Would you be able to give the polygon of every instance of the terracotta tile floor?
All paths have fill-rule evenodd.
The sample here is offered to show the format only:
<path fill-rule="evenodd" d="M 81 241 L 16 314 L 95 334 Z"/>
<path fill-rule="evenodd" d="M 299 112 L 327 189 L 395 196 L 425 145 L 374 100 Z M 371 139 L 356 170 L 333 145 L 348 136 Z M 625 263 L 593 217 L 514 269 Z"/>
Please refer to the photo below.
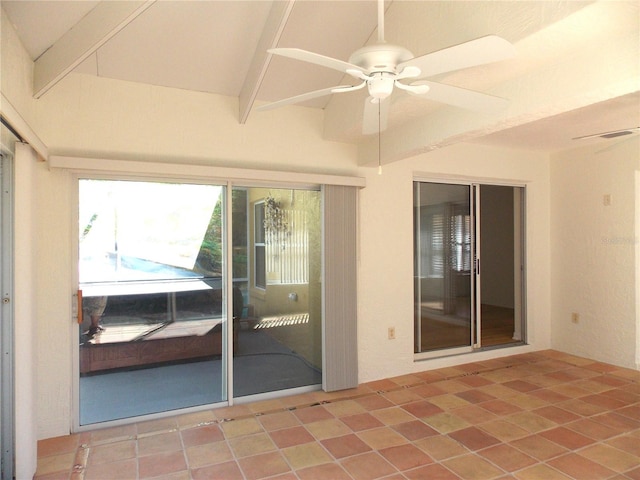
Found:
<path fill-rule="evenodd" d="M 38 480 L 69 479 L 249 479 L 429 479 L 433 480 L 456 479 L 577 479 L 640 479 L 640 373 L 554 351 L 543 351 L 402 376 L 364 384 L 356 389 L 334 393 L 319 392 L 177 416 L 164 419 L 39 441 Z"/>

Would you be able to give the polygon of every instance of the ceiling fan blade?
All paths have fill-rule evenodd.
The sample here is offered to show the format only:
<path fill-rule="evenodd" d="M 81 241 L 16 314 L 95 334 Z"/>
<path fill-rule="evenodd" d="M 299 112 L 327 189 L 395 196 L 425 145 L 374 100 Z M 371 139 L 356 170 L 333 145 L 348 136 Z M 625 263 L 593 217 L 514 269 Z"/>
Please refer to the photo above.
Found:
<path fill-rule="evenodd" d="M 399 71 L 407 67 L 418 67 L 421 71 L 419 78 L 423 78 L 461 69 L 509 59 L 515 57 L 515 49 L 512 44 L 502 38 L 495 35 L 490 35 L 434 52 L 400 63 L 397 67 Z"/>
<path fill-rule="evenodd" d="M 359 72 L 365 72 L 362 68 L 347 62 L 297 48 L 274 48 L 268 50 L 269 53 L 311 63 L 336 70 L 356 76 L 354 73 Z M 349 70 L 357 72 L 349 72 Z"/>
<path fill-rule="evenodd" d="M 359 90 L 363 88 L 367 85 L 367 81 L 363 81 L 363 82 L 357 85 L 341 86 L 332 88 L 332 93 L 338 93 L 349 92 Z"/>
<path fill-rule="evenodd" d="M 333 93 L 339 93 L 341 89 L 348 89 L 352 87 L 351 85 L 341 85 L 343 86 L 332 87 L 309 92 L 295 96 L 257 107 L 255 111 L 265 111 L 281 107 L 287 105 L 294 104 L 302 102 L 323 96 L 329 95 Z"/>
<path fill-rule="evenodd" d="M 388 98 L 379 102 L 372 102 L 372 97 L 365 98 L 363 118 L 363 127 L 362 132 L 366 135 L 374 134 L 386 130 L 388 121 L 390 102 Z"/>
<path fill-rule="evenodd" d="M 414 83 L 415 84 L 408 85 L 398 81 L 394 82 L 394 86 L 400 89 L 408 92 L 415 95 L 423 95 L 429 92 L 429 87 L 427 84 L 418 82 Z"/>
<path fill-rule="evenodd" d="M 458 87 L 430 81 L 423 81 L 411 83 L 412 86 L 422 85 L 426 85 L 430 88 L 427 93 L 423 94 L 427 99 L 467 109 L 483 112 L 492 112 L 508 106 L 508 100 L 503 98 Z"/>
<path fill-rule="evenodd" d="M 395 79 L 398 80 L 409 78 L 417 78 L 421 76 L 421 72 L 419 68 L 411 65 L 409 65 L 404 68 L 401 72 L 396 75 Z"/>

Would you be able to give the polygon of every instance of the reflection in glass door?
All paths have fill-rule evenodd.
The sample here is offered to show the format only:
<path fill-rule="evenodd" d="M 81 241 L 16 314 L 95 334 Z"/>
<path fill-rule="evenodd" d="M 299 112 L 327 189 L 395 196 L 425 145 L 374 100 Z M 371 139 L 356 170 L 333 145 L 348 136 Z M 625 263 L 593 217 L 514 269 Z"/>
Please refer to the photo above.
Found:
<path fill-rule="evenodd" d="M 414 260 L 415 352 L 419 353 L 453 348 L 469 350 L 473 344 L 472 277 L 471 273 L 472 255 L 471 186 L 419 182 L 414 182 Z"/>
<path fill-rule="evenodd" d="M 243 278 L 234 273 L 234 302 L 242 300 L 237 310 L 243 313 L 234 320 L 234 331 L 238 331 L 233 360 L 233 390 L 235 398 L 248 398 L 283 390 L 319 388 L 322 380 L 322 347 L 320 191 L 265 188 L 233 188 L 234 205 L 242 197 L 246 208 L 233 208 L 233 234 L 234 270 L 245 272 Z"/>
<path fill-rule="evenodd" d="M 82 301 L 79 335 L 79 404 L 80 426 L 226 401 L 226 355 L 227 335 L 225 277 L 226 270 L 224 234 L 225 188 L 220 186 L 170 183 L 81 179 L 79 183 L 79 285 Z"/>

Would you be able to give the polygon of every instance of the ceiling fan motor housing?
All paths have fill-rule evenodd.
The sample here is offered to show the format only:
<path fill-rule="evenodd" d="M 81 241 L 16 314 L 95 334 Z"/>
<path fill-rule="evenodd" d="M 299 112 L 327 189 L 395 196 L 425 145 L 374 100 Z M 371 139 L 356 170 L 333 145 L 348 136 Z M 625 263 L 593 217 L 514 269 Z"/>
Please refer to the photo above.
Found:
<path fill-rule="evenodd" d="M 360 67 L 369 74 L 378 72 L 399 73 L 396 70 L 397 65 L 413 58 L 413 54 L 408 50 L 402 47 L 390 44 L 378 44 L 374 45 L 366 46 L 355 51 L 349 59 L 349 63 Z"/>

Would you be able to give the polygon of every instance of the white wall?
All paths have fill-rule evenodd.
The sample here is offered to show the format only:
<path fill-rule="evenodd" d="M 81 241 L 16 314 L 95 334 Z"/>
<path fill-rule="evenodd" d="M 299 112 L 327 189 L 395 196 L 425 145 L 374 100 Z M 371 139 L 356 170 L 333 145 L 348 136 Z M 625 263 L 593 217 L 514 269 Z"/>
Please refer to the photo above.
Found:
<path fill-rule="evenodd" d="M 74 277 L 72 267 L 71 217 L 73 205 L 71 194 L 71 177 L 63 172 L 50 171 L 46 163 L 38 163 L 36 173 L 37 188 L 32 192 L 38 211 L 37 221 L 40 233 L 35 240 L 35 248 L 38 273 L 35 292 L 35 302 L 38 312 L 36 336 L 38 343 L 38 426 L 39 438 L 47 438 L 68 433 L 70 424 L 69 411 L 70 407 L 72 378 L 72 342 L 78 340 L 77 327 L 72 316 L 72 296 L 74 292 L 71 281 Z"/>
<path fill-rule="evenodd" d="M 71 74 L 38 101 L 38 117 L 35 126 L 52 154 L 155 161 L 266 169 L 282 169 L 341 174 L 356 173 L 356 146 L 348 144 L 323 141 L 321 137 L 323 114 L 319 109 L 292 107 L 266 112 L 252 112 L 246 124 L 241 126 L 238 121 L 238 102 L 236 98 L 94 77 L 89 75 Z"/>
<path fill-rule="evenodd" d="M 32 252 L 37 249 L 35 239 L 39 238 L 39 227 L 37 223 L 36 201 L 31 194 L 37 184 L 35 171 L 37 165 L 35 152 L 27 145 L 17 143 L 14 161 L 14 291 L 14 350 L 15 446 L 15 478 L 20 479 L 32 478 L 35 473 L 37 464 L 37 420 L 34 412 L 37 406 L 37 359 L 40 354 L 38 340 L 34 334 L 37 328 L 37 306 L 33 300 L 33 293 L 37 290 L 38 268 Z"/>
<path fill-rule="evenodd" d="M 34 334 L 37 329 L 37 307 L 33 299 L 34 287 L 37 281 L 37 266 L 34 256 L 34 244 L 38 234 L 36 202 L 31 193 L 36 190 L 36 156 L 28 145 L 16 144 L 16 155 L 14 159 L 14 225 L 13 229 L 14 243 L 14 299 L 14 383 L 15 443 L 14 447 L 15 463 L 14 473 L 17 479 L 32 478 L 37 467 L 37 396 L 38 340 Z M 3 12 L 1 12 L 0 89 L 4 97 L 10 99 L 14 108 L 19 110 L 25 119 L 34 117 L 34 103 L 30 95 L 32 63 Z M 6 106 L 0 105 L 4 113 Z"/>
<path fill-rule="evenodd" d="M 0 14 L 0 64 L 1 68 L 0 87 L 3 94 L 29 124 L 35 119 L 35 107 L 36 103 L 32 96 L 33 63 L 21 43 L 6 14 L 1 9 Z"/>
<path fill-rule="evenodd" d="M 552 196 L 551 200 L 552 222 L 552 348 L 630 368 L 639 368 L 636 358 L 638 346 L 636 340 L 639 313 L 636 309 L 636 265 L 635 258 L 638 241 L 635 224 L 636 192 L 635 176 L 640 167 L 640 137 L 620 138 L 553 155 L 551 163 Z M 579 323 L 571 323 L 572 312 L 579 313 Z M 603 200 L 605 195 L 611 195 L 611 205 L 605 207 Z"/>

